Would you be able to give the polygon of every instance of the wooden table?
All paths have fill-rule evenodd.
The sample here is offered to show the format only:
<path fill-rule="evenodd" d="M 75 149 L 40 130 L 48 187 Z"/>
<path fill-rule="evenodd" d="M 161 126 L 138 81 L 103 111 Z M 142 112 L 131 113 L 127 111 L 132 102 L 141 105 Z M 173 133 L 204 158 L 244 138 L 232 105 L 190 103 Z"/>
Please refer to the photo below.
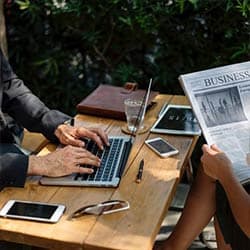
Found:
<path fill-rule="evenodd" d="M 180 154 L 164 159 L 159 157 L 144 144 L 145 139 L 159 136 L 159 134 L 152 134 L 148 132 L 138 136 L 133 147 L 119 188 L 54 187 L 50 186 L 42 186 L 38 184 L 38 177 L 28 179 L 24 188 L 5 188 L 0 195 L 0 207 L 9 199 L 18 199 L 65 204 L 67 209 L 65 213 L 58 223 L 52 224 L 1 218 L 0 223 L 0 239 L 52 249 L 68 250 L 73 249 L 138 249 L 142 250 L 152 249 L 153 244 L 176 190 L 177 185 L 197 141 L 197 137 L 187 136 L 162 135 L 179 150 Z M 102 202 L 111 199 L 128 200 L 131 208 L 123 212 L 99 216 L 86 216 L 70 221 L 66 218 L 75 210 L 85 205 Z M 122 134 L 121 128 L 126 122 L 83 115 L 77 115 L 78 121 L 85 121 L 85 126 L 100 126 L 107 131 L 109 135 L 115 135 Z M 157 103 L 148 111 L 145 118 L 145 124 L 152 126 L 164 102 L 169 102 L 177 104 L 187 104 L 186 98 L 182 96 L 160 95 L 155 98 Z M 138 185 L 135 181 L 139 163 L 143 157 L 145 164 L 142 182 Z M 55 149 L 55 145 L 49 144 L 39 154 L 45 154 Z"/>

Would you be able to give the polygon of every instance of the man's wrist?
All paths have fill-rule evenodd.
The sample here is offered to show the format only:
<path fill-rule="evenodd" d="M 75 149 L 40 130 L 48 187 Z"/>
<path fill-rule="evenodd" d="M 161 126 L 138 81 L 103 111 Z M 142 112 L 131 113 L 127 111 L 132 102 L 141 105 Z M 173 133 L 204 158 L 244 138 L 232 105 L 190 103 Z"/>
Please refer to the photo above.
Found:
<path fill-rule="evenodd" d="M 44 167 L 43 161 L 43 157 L 39 156 L 36 156 L 33 155 L 29 156 L 28 170 L 27 173 L 29 175 L 46 175 L 47 171 L 46 172 L 46 167 Z"/>
<path fill-rule="evenodd" d="M 63 131 L 66 127 L 71 126 L 65 123 L 63 123 L 59 125 L 58 126 L 55 131 L 54 134 L 58 139 L 60 142 L 60 138 L 63 133 Z"/>

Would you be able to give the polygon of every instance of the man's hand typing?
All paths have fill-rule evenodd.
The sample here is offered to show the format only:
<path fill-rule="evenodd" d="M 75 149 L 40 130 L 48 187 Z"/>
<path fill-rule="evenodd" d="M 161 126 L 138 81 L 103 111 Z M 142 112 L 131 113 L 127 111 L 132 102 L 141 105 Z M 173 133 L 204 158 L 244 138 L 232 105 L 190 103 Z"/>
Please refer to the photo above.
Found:
<path fill-rule="evenodd" d="M 66 146 L 66 147 L 58 149 L 55 151 L 44 156 L 30 156 L 29 158 L 28 171 L 28 175 L 41 175 L 53 177 L 58 177 L 68 175 L 74 173 L 90 173 L 88 174 L 94 173 L 92 169 L 79 166 L 84 164 L 91 165 L 98 167 L 100 166 L 100 159 L 85 149 L 80 147 L 70 146 Z"/>
<path fill-rule="evenodd" d="M 62 124 L 57 127 L 55 134 L 61 143 L 65 145 L 71 145 L 80 147 L 84 147 L 84 142 L 80 139 L 85 137 L 91 139 L 96 142 L 99 148 L 103 149 L 104 145 L 109 145 L 108 138 L 107 134 L 101 129 L 99 128 L 89 128 L 89 129 L 82 127 L 74 127 L 69 125 L 63 124 Z"/>

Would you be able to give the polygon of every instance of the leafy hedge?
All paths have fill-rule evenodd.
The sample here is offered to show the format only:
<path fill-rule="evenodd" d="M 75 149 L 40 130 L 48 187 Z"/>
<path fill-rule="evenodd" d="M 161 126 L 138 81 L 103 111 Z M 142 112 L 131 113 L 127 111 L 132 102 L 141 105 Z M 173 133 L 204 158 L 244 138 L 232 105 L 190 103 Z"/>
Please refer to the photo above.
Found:
<path fill-rule="evenodd" d="M 58 108 L 73 115 L 77 103 L 100 83 L 107 83 L 115 85 L 122 85 L 127 81 L 136 81 L 143 89 L 151 76 L 154 80 L 154 89 L 166 93 L 182 94 L 182 90 L 177 79 L 180 74 L 222 65 L 249 60 L 250 56 L 250 28 L 249 18 L 250 4 L 248 0 L 132 0 L 94 0 L 90 1 L 78 0 L 26 0 L 12 1 L 8 0 L 5 5 L 10 61 L 16 72 L 37 95 L 51 107 Z"/>

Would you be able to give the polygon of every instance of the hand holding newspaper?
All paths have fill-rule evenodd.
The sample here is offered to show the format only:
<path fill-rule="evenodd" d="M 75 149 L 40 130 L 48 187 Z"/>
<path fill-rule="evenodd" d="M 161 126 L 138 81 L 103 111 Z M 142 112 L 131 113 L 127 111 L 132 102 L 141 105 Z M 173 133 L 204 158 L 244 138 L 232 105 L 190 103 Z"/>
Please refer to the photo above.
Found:
<path fill-rule="evenodd" d="M 246 62 L 220 67 L 207 70 L 181 75 L 179 79 L 186 94 L 190 101 L 197 119 L 203 132 L 204 137 L 209 145 L 215 143 L 225 152 L 232 162 L 234 166 L 234 170 L 236 175 L 242 183 L 250 182 L 250 61 Z"/>

